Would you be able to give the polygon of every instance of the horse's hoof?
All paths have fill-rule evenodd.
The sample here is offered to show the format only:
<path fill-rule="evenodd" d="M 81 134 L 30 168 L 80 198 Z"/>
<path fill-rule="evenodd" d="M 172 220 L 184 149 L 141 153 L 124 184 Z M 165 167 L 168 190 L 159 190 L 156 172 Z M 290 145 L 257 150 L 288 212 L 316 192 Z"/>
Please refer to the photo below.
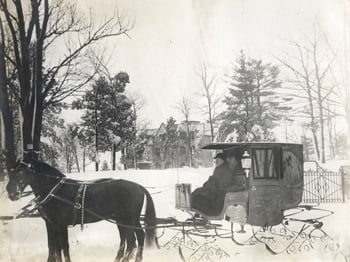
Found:
<path fill-rule="evenodd" d="M 122 262 L 122 257 L 119 257 L 117 256 L 114 261 L 115 262 Z"/>

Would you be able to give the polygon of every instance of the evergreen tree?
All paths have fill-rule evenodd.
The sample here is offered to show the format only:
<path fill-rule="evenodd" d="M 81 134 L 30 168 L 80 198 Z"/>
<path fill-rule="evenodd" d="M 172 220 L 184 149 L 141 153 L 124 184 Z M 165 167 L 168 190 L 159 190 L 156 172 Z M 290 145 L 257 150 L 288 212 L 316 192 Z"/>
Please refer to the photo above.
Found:
<path fill-rule="evenodd" d="M 113 157 L 112 162 L 112 170 L 115 170 L 116 167 L 115 162 L 116 162 L 115 155 L 116 151 L 122 150 L 125 154 L 130 146 L 133 153 L 132 157 L 135 161 L 139 145 L 136 140 L 136 116 L 132 108 L 132 101 L 130 100 L 123 94 L 127 85 L 129 82 L 129 75 L 125 72 L 120 72 L 111 80 L 112 88 L 112 92 L 110 98 L 110 102 L 113 106 L 109 108 L 110 110 L 109 114 L 112 116 L 112 121 L 110 126 L 108 130 L 111 143 L 110 142 Z M 126 161 L 127 155 L 123 157 Z"/>
<path fill-rule="evenodd" d="M 114 152 L 125 148 L 135 137 L 135 127 L 134 123 L 135 119 L 131 109 L 131 104 L 123 93 L 125 90 L 126 84 L 129 83 L 129 78 L 128 74 L 124 72 L 120 72 L 108 82 L 104 77 L 101 77 L 93 83 L 92 89 L 87 91 L 82 99 L 76 100 L 73 104 L 73 108 L 81 109 L 85 109 L 85 113 L 82 117 L 82 125 L 94 135 L 86 138 L 86 142 L 95 145 L 95 152 L 96 172 L 98 169 L 98 152 L 102 152 L 110 150 Z"/>
<path fill-rule="evenodd" d="M 85 112 L 81 118 L 83 126 L 92 131 L 93 135 L 87 138 L 89 144 L 95 144 L 95 168 L 98 172 L 98 152 L 106 150 L 106 131 L 105 126 L 107 121 L 106 116 L 104 113 L 104 108 L 108 107 L 107 101 L 108 100 L 104 98 L 108 96 L 108 83 L 105 78 L 101 77 L 93 83 L 91 90 L 86 91 L 82 99 L 79 99 L 73 102 L 72 107 L 76 109 L 85 109 Z"/>
<path fill-rule="evenodd" d="M 82 148 L 82 159 L 83 163 L 82 164 L 83 172 L 85 172 L 85 167 L 87 166 L 87 162 L 86 159 L 94 160 L 94 151 L 93 146 L 91 143 L 91 137 L 94 137 L 94 131 L 89 129 L 86 127 L 81 127 L 83 128 L 79 128 L 79 130 L 77 136 L 79 144 Z"/>
<path fill-rule="evenodd" d="M 227 106 L 227 110 L 219 116 L 222 122 L 220 130 L 226 136 L 233 132 L 237 132 L 237 141 L 254 141 L 269 140 L 273 139 L 271 133 L 271 129 L 276 126 L 276 123 L 284 117 L 289 107 L 280 105 L 283 100 L 277 93 L 277 89 L 281 87 L 281 83 L 278 79 L 279 72 L 278 67 L 270 64 L 263 64 L 261 60 L 247 58 L 242 51 L 237 60 L 232 74 L 229 78 L 229 82 L 231 86 L 229 89 L 229 95 L 225 97 L 224 102 Z"/>
<path fill-rule="evenodd" d="M 44 109 L 43 118 L 42 128 L 41 133 L 42 139 L 40 143 L 41 152 L 39 156 L 39 159 L 48 163 L 54 167 L 59 168 L 58 162 L 59 154 L 58 148 L 63 146 L 63 140 L 58 131 L 59 129 L 63 130 L 64 126 L 64 119 L 60 118 L 59 115 L 66 106 L 64 103 L 58 103 Z"/>
<path fill-rule="evenodd" d="M 177 163 L 175 158 L 178 150 L 178 142 L 177 129 L 176 120 L 172 117 L 171 117 L 167 120 L 166 129 L 166 134 L 164 146 L 165 161 L 167 162 L 169 167 L 175 167 Z"/>
<path fill-rule="evenodd" d="M 141 134 L 136 135 L 135 140 L 129 142 L 125 149 L 125 154 L 123 160 L 124 165 L 125 163 L 126 168 L 130 168 L 131 167 L 137 169 L 137 161 L 142 159 L 143 154 L 145 150 L 145 138 L 143 133 L 139 133 Z"/>

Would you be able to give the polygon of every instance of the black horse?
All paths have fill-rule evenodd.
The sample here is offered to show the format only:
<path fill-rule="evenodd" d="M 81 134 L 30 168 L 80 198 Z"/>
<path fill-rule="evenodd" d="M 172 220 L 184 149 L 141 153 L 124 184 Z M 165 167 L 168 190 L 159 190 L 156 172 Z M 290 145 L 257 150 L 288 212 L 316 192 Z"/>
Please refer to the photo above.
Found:
<path fill-rule="evenodd" d="M 37 199 L 37 208 L 41 216 L 45 220 L 47 231 L 49 253 L 47 262 L 61 262 L 63 253 L 66 262 L 70 261 L 68 235 L 67 225 L 90 223 L 102 220 L 113 222 L 118 226 L 120 237 L 120 246 L 115 261 L 129 261 L 133 256 L 137 238 L 137 248 L 135 261 L 141 261 L 143 251 L 145 236 L 148 247 L 156 241 L 156 234 L 155 230 L 156 220 L 155 210 L 153 201 L 148 191 L 140 185 L 126 180 L 102 179 L 91 182 L 84 182 L 66 178 L 60 171 L 40 161 L 33 160 L 29 163 L 19 162 L 14 172 L 10 175 L 7 190 L 10 199 L 15 200 L 19 199 L 25 187 L 30 185 Z M 140 218 L 144 200 L 145 195 L 147 202 L 145 211 L 144 222 L 146 228 L 144 232 L 140 222 Z M 128 243 L 126 248 L 125 241 Z"/>

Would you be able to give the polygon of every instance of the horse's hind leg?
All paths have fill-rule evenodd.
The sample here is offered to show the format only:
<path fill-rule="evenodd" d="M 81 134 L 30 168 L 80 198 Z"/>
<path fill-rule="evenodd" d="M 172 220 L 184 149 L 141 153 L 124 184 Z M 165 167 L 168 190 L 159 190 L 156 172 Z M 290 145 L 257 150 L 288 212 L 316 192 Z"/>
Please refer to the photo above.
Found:
<path fill-rule="evenodd" d="M 125 228 L 121 226 L 118 226 L 120 238 L 120 242 L 119 249 L 117 255 L 115 259 L 115 262 L 119 262 L 124 256 L 125 246 L 126 235 L 125 232 Z"/>
<path fill-rule="evenodd" d="M 136 224 L 137 229 L 135 231 L 137 239 L 138 245 L 136 256 L 136 257 L 135 261 L 138 262 L 142 261 L 143 256 L 143 252 L 144 244 L 145 234 L 139 221 Z"/>
<path fill-rule="evenodd" d="M 127 247 L 125 255 L 123 260 L 121 261 L 126 262 L 133 258 L 135 247 L 136 249 L 136 240 L 134 230 L 130 229 L 126 229 L 126 233 Z"/>

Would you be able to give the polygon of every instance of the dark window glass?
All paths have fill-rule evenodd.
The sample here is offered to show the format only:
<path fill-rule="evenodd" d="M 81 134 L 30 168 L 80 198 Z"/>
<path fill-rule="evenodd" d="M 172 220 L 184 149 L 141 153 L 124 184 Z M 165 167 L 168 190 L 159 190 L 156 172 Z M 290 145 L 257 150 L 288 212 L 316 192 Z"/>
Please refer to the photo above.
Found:
<path fill-rule="evenodd" d="M 276 162 L 274 153 L 273 149 L 257 149 L 253 150 L 253 166 L 254 178 L 278 178 L 278 174 L 276 171 Z"/>

